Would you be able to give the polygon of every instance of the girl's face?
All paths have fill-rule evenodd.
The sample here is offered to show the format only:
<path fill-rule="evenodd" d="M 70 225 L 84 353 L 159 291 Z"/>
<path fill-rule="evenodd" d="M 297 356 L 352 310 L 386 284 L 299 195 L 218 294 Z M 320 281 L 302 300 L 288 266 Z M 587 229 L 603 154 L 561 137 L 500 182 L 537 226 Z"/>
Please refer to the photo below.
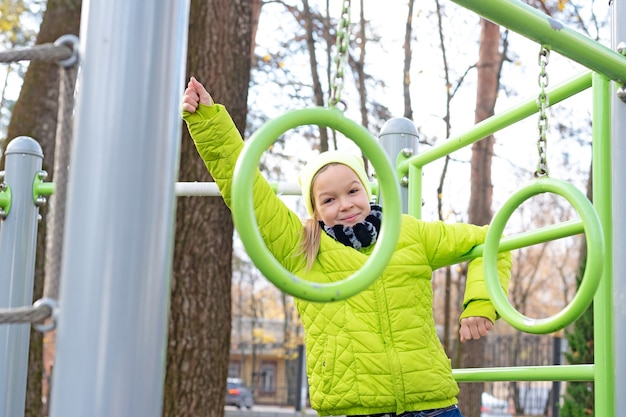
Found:
<path fill-rule="evenodd" d="M 340 164 L 331 164 L 322 168 L 315 176 L 312 187 L 313 206 L 316 214 L 326 225 L 331 227 L 337 225 L 352 226 L 364 220 L 370 213 L 371 209 L 366 189 L 354 171 L 346 165 Z"/>

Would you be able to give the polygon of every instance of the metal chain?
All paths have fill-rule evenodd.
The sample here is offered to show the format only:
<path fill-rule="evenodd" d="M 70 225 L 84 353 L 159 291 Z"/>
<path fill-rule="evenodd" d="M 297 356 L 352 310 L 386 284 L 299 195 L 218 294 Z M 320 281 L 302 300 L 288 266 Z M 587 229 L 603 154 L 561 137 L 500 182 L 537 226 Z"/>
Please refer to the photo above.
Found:
<path fill-rule="evenodd" d="M 547 140 L 546 135 L 548 128 L 548 119 L 546 110 L 549 105 L 549 98 L 545 90 L 549 83 L 548 75 L 546 71 L 546 67 L 549 61 L 550 50 L 543 46 L 542 47 L 539 54 L 538 62 L 540 67 L 540 73 L 538 79 L 538 83 L 540 88 L 540 92 L 537 101 L 539 112 L 538 126 L 539 134 L 537 145 L 538 153 L 538 162 L 537 169 L 535 173 L 535 177 L 541 177 L 548 176 L 549 172 L 547 164 Z"/>
<path fill-rule="evenodd" d="M 343 2 L 341 14 L 338 24 L 336 46 L 336 53 L 334 58 L 334 62 L 336 67 L 334 77 L 331 81 L 331 98 L 329 104 L 331 107 L 335 107 L 337 103 L 341 102 L 341 94 L 343 87 L 344 68 L 347 61 L 347 57 L 349 44 L 350 8 L 350 0 L 344 0 Z"/>

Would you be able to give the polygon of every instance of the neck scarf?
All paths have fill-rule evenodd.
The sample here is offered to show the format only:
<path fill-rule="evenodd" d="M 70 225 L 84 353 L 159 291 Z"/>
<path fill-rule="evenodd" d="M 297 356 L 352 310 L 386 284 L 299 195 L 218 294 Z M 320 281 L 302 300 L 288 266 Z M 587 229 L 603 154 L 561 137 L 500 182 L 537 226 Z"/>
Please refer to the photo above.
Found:
<path fill-rule="evenodd" d="M 371 204 L 371 212 L 363 221 L 352 226 L 335 225 L 331 227 L 326 225 L 321 221 L 318 221 L 320 225 L 327 234 L 339 242 L 347 246 L 357 249 L 365 248 L 375 243 L 377 239 L 381 225 L 382 211 L 382 207 L 375 204 Z"/>

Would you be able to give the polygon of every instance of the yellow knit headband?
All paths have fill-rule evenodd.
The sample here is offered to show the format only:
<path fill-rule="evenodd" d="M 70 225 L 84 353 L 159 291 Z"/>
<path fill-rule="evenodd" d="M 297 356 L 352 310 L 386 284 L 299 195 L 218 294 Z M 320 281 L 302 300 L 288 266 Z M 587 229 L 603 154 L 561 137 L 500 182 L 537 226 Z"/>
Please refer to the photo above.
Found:
<path fill-rule="evenodd" d="M 348 166 L 356 173 L 363 185 L 367 193 L 368 199 L 372 198 L 370 182 L 364 168 L 363 160 L 359 157 L 344 151 L 328 151 L 320 154 L 306 164 L 298 176 L 298 180 L 301 188 L 305 206 L 309 215 L 313 217 L 313 211 L 311 189 L 313 179 L 319 170 L 325 166 L 334 163 L 339 163 Z"/>

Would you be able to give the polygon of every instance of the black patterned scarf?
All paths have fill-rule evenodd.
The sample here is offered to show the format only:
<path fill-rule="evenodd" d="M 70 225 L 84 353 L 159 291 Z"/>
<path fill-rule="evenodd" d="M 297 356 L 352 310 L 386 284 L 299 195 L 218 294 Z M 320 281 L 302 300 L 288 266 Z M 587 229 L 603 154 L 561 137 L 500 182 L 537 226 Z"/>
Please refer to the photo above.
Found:
<path fill-rule="evenodd" d="M 363 221 L 352 226 L 337 225 L 330 227 L 319 221 L 319 224 L 328 235 L 344 245 L 358 249 L 364 248 L 374 244 L 376 241 L 380 230 L 382 215 L 382 207 L 375 204 L 370 204 L 371 208 L 371 212 Z"/>

